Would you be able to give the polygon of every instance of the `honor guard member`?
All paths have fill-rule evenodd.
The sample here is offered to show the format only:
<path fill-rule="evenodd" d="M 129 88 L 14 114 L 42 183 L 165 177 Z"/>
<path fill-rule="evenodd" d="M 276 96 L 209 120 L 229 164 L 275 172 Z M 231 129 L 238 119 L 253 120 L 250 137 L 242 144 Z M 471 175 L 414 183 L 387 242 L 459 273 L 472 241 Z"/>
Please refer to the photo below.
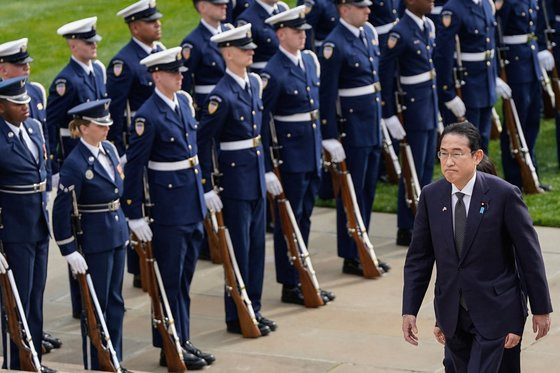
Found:
<path fill-rule="evenodd" d="M 96 25 L 97 17 L 91 17 L 69 23 L 59 28 L 56 32 L 66 39 L 71 52 L 71 58 L 69 62 L 53 81 L 49 89 L 47 112 L 48 137 L 53 180 L 53 189 L 58 189 L 59 169 L 64 159 L 76 144 L 77 140 L 70 137 L 68 125 L 72 118 L 67 111 L 81 103 L 107 97 L 105 86 L 105 68 L 101 62 L 97 60 L 97 43 L 102 39 L 96 32 Z M 69 272 L 73 318 L 79 318 L 81 313 L 81 301 L 77 282 Z"/>
<path fill-rule="evenodd" d="M 211 42 L 210 38 L 214 35 L 234 27 L 230 24 L 223 23 L 226 18 L 226 7 L 230 0 L 193 0 L 195 8 L 199 13 L 201 18 L 198 26 L 187 36 L 183 40 L 181 44 L 183 57 L 185 61 L 185 66 L 189 69 L 184 73 L 182 89 L 193 94 L 197 117 L 209 93 L 214 89 L 215 85 L 223 76 L 225 72 L 225 63 L 216 43 Z"/>
<path fill-rule="evenodd" d="M 508 0 L 502 2 L 497 12 L 497 20 L 500 24 L 502 37 L 500 41 L 505 50 L 507 80 L 510 85 L 518 116 L 533 164 L 537 167 L 535 147 L 540 127 L 540 122 L 542 99 L 542 76 L 541 69 L 550 70 L 554 67 L 554 57 L 546 48 L 545 43 L 538 45 L 536 34 L 543 35 L 542 30 L 537 30 L 537 13 L 541 11 L 536 0 Z M 521 172 L 519 166 L 511 152 L 510 142 L 508 131 L 502 131 L 500 140 L 502 163 L 505 179 L 522 189 Z M 547 191 L 551 188 L 546 186 Z"/>
<path fill-rule="evenodd" d="M 157 260 L 172 314 L 183 351 L 183 360 L 189 370 L 199 369 L 212 363 L 215 359 L 213 355 L 202 352 L 191 344 L 189 327 L 190 303 L 189 290 L 199 253 L 199 249 L 203 234 L 203 221 L 206 211 L 197 154 L 197 122 L 194 117 L 192 98 L 186 93 L 180 90 L 184 68 L 180 46 L 150 55 L 139 62 L 148 68 L 156 87 L 155 91 L 136 113 L 130 144 L 127 153 L 123 201 L 125 214 L 129 220 L 129 227 L 141 241 L 152 241 L 154 258 Z M 149 185 L 153 221 L 150 225 L 143 217 L 142 208 L 144 186 L 143 177 L 146 168 Z M 161 348 L 162 342 L 160 334 L 153 328 L 153 346 Z M 160 354 L 160 366 L 167 366 L 163 349 Z"/>
<path fill-rule="evenodd" d="M 255 0 L 232 0 L 227 2 L 226 18 L 226 22 L 234 24 L 238 16 L 252 4 Z"/>
<path fill-rule="evenodd" d="M 447 109 L 451 111 L 454 117 L 443 116 L 446 125 L 464 117 L 478 128 L 483 139 L 482 148 L 487 153 L 490 135 L 492 107 L 496 101 L 496 94 L 508 97 L 512 91 L 508 85 L 497 76 L 497 66 L 495 52 L 495 12 L 494 3 L 490 0 L 450 0 L 442 7 L 441 18 L 441 25 L 436 36 L 436 48 L 434 54 L 434 61 L 438 77 L 438 97 Z M 462 78 L 464 84 L 461 88 L 463 98 L 457 96 L 455 89 L 454 70 L 456 55 L 456 35 L 460 43 L 461 61 L 464 71 Z"/>
<path fill-rule="evenodd" d="M 65 160 L 60 170 L 59 188 L 53 207 L 53 230 L 57 244 L 74 274 L 90 274 L 101 311 L 105 318 L 108 331 L 119 361 L 122 361 L 122 335 L 124 311 L 124 303 L 122 292 L 126 247 L 129 235 L 127 224 L 119 202 L 123 189 L 123 174 L 116 149 L 106 138 L 112 121 L 109 112 L 110 98 L 83 103 L 71 109 L 68 114 L 74 118 L 68 125 L 72 138 L 79 138 L 79 141 Z M 82 316 L 82 340 L 83 360 L 85 369 L 99 370 L 97 349 L 88 343 L 86 319 L 85 312 Z M 81 218 L 82 235 L 79 243 L 82 253 L 78 252 L 78 244 L 72 230 L 72 214 L 75 201 Z"/>
<path fill-rule="evenodd" d="M 28 52 L 28 38 L 21 39 L 0 44 L 0 79 L 5 80 L 22 76 L 29 77 L 31 68 L 30 64 L 33 60 Z M 29 116 L 41 123 L 41 127 L 44 139 L 48 139 L 46 123 L 46 91 L 41 83 L 28 81 L 26 88 L 27 93 L 30 98 L 29 107 Z M 48 333 L 43 333 L 43 345 L 46 353 L 50 352 L 53 348 L 61 348 L 62 341 Z M 51 191 L 51 172 L 50 161 L 47 159 L 47 191 Z M 49 154 L 47 141 L 47 154 Z"/>
<path fill-rule="evenodd" d="M 398 141 L 406 137 L 411 149 L 420 188 L 430 183 L 432 179 L 437 142 L 438 106 L 435 73 L 432 57 L 435 39 L 435 27 L 432 21 L 426 17 L 433 5 L 432 0 L 405 0 L 407 8 L 402 18 L 390 32 L 380 60 L 380 73 L 382 88 L 384 121 L 392 137 Z M 401 178 L 398 192 L 397 223 L 398 227 L 397 240 L 398 245 L 409 246 L 411 239 L 414 217 L 406 202 L 404 184 Z M 405 123 L 401 123 L 397 116 L 395 92 L 402 92 L 401 103 L 406 109 L 402 112 Z M 395 84 L 395 75 L 399 84 Z"/>
<path fill-rule="evenodd" d="M 367 22 L 371 4 L 371 0 L 338 0 L 337 5 L 341 20 L 324 41 L 320 55 L 321 69 L 320 95 L 321 111 L 322 145 L 331 154 L 333 161 L 339 162 L 345 159 L 355 187 L 357 199 L 366 228 L 369 227 L 372 206 L 374 200 L 381 154 L 381 106 L 380 85 L 378 77 L 378 67 L 380 51 L 377 34 L 374 27 Z M 344 258 L 343 272 L 362 276 L 362 270 L 355 244 L 347 232 L 346 219 L 341 200 L 337 198 L 337 245 L 339 257 Z M 384 263 L 379 263 L 386 272 L 390 268 Z"/>
<path fill-rule="evenodd" d="M 336 4 L 331 0 L 298 0 L 297 5 L 306 5 L 306 22 L 312 27 L 305 31 L 306 35 L 305 49 L 310 50 L 315 52 L 318 51 L 327 35 L 331 32 L 338 22 L 339 18 L 338 12 L 336 8 Z"/>
<path fill-rule="evenodd" d="M 369 15 L 369 22 L 375 27 L 379 40 L 379 45 L 382 46 L 386 45 L 389 32 L 398 21 L 399 17 L 398 12 L 399 0 L 371 0 L 372 4 L 370 7 L 371 12 Z M 401 0 L 404 2 L 407 0 Z"/>
<path fill-rule="evenodd" d="M 46 167 L 47 158 L 46 144 L 43 136 L 40 122 L 29 117 L 28 104 L 31 100 L 26 91 L 26 76 L 0 81 L 0 153 L 4 156 L 0 157 L 0 238 L 7 256 L 0 255 L 0 272 L 5 273 L 9 264 L 14 276 L 34 347 L 40 360 L 43 322 L 43 296 L 46 282 L 49 234 L 46 187 L 47 172 Z M 7 323 L 2 322 L 3 369 L 21 369 L 18 348 L 12 341 L 7 341 Z M 44 367 L 41 372 L 54 372 L 54 370 Z M 4 310 L 1 319 L 5 320 Z"/>
<path fill-rule="evenodd" d="M 132 37 L 128 44 L 121 49 L 108 65 L 107 74 L 107 93 L 111 100 L 110 111 L 113 122 L 109 129 L 108 140 L 112 142 L 118 150 L 122 167 L 126 162 L 125 152 L 128 142 L 128 137 L 132 124 L 132 118 L 141 105 L 151 96 L 155 88 L 151 75 L 145 66 L 140 64 L 140 60 L 151 54 L 165 49 L 159 41 L 161 37 L 161 24 L 160 19 L 163 15 L 157 11 L 155 0 L 141 0 L 119 11 L 116 16 L 122 16 L 127 24 Z M 134 249 L 128 249 L 127 254 L 127 266 L 128 272 L 133 274 L 133 286 L 138 288 L 142 287 L 140 275 L 139 258 Z"/>
<path fill-rule="evenodd" d="M 265 20 L 271 16 L 286 10 L 290 8 L 284 3 L 277 0 L 255 0 L 246 10 L 242 12 L 236 20 L 236 25 L 239 26 L 250 23 L 252 26 L 251 30 L 252 34 L 252 38 L 257 46 L 254 52 L 253 62 L 250 67 L 251 72 L 259 73 L 265 67 L 268 60 L 276 53 L 279 44 L 274 30 L 272 26 L 265 23 Z"/>
<path fill-rule="evenodd" d="M 111 100 L 110 110 L 113 120 L 113 124 L 110 128 L 108 138 L 116 146 L 122 161 L 127 161 L 123 157 L 126 151 L 128 132 L 129 134 L 132 118 L 136 111 L 151 95 L 155 88 L 152 79 L 145 66 L 141 65 L 139 61 L 152 53 L 158 52 L 165 49 L 160 42 L 162 32 L 160 19 L 163 15 L 156 9 L 156 0 L 141 0 L 117 12 L 117 16 L 123 17 L 131 35 L 131 39 L 112 59 L 108 65 L 107 72 L 107 82 L 106 86 L 108 96 Z"/>
<path fill-rule="evenodd" d="M 292 209 L 306 245 L 308 241 L 311 223 L 310 219 L 318 190 L 321 173 L 321 138 L 319 118 L 319 90 L 320 68 L 316 55 L 309 50 L 301 51 L 304 47 L 306 36 L 305 31 L 311 27 L 306 23 L 305 12 L 306 6 L 302 5 L 269 18 L 265 21 L 274 27 L 280 44 L 279 48 L 260 75 L 264 86 L 263 97 L 264 108 L 263 117 L 263 134 L 267 134 L 270 129 L 266 127 L 273 120 L 280 151 L 280 169 L 283 189 Z M 304 304 L 303 294 L 299 286 L 299 277 L 294 267 L 290 264 L 286 242 L 282 230 L 281 224 L 274 224 L 274 245 L 277 282 L 283 285 L 281 300 L 286 303 Z M 269 147 L 273 146 L 269 136 L 264 136 L 264 142 L 267 176 L 273 171 Z M 321 295 L 325 304 L 334 299 L 334 293 L 321 290 Z M 281 221 L 277 208 L 275 221 Z"/>
<path fill-rule="evenodd" d="M 558 1 L 547 0 L 549 21 L 555 31 L 552 36 L 552 40 L 555 45 L 553 51 L 556 67 L 560 62 L 560 49 L 559 45 L 560 41 L 560 2 Z M 556 115 L 556 137 L 557 157 L 558 165 L 560 168 L 560 115 L 558 112 Z"/>
<path fill-rule="evenodd" d="M 225 224 L 229 230 L 238 265 L 256 316 L 261 335 L 265 335 L 276 329 L 276 323 L 261 315 L 261 298 L 263 285 L 265 250 L 265 184 L 264 151 L 261 142 L 262 111 L 263 107 L 261 98 L 262 84 L 260 77 L 253 73 L 247 73 L 246 69 L 252 62 L 253 51 L 256 47 L 251 38 L 251 23 L 213 36 L 210 40 L 218 44 L 227 66 L 225 75 L 210 94 L 201 116 L 198 142 L 203 175 L 206 205 L 216 211 L 221 210 L 223 200 L 223 213 Z M 241 327 L 233 300 L 225 293 L 226 324 L 228 332 L 241 334 Z M 212 153 L 214 145 L 218 154 L 217 165 L 221 173 L 221 200 L 215 191 L 211 175 L 213 170 Z M 266 178 L 269 183 L 281 188 L 278 179 L 269 174 Z"/>

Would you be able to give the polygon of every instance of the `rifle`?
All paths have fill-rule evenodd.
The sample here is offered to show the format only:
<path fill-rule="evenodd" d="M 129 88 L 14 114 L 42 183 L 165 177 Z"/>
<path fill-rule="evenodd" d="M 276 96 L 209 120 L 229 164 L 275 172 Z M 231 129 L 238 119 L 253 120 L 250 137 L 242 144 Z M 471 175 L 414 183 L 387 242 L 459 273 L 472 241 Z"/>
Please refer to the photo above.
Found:
<path fill-rule="evenodd" d="M 550 97 L 550 103 L 553 108 L 555 108 L 558 113 L 560 113 L 560 80 L 556 63 L 551 71 L 551 79 L 548 79 L 547 86 L 547 89 L 543 91 Z M 553 49 L 555 45 L 551 40 L 551 35 L 557 31 L 551 27 L 550 22 L 548 16 L 548 11 L 546 2 L 544 0 L 540 3 L 543 10 L 543 15 L 545 23 L 545 28 L 544 33 L 547 49 L 551 53 L 553 53 Z M 544 69 L 540 69 L 546 74 L 546 78 L 548 75 Z"/>
<path fill-rule="evenodd" d="M 218 232 L 219 228 L 214 210 L 209 210 L 204 220 L 204 225 L 207 235 L 210 254 L 211 259 L 214 264 L 223 264 L 223 259 L 221 255 L 221 251 L 220 240 L 218 236 Z M 217 156 L 214 149 L 212 153 L 213 165 L 213 171 L 211 175 L 213 185 L 218 186 L 218 181 L 221 176 L 221 174 L 217 165 Z M 220 190 L 217 186 L 215 190 L 219 193 Z"/>
<path fill-rule="evenodd" d="M 403 182 L 405 190 L 405 201 L 414 216 L 416 213 L 421 191 L 418 179 L 415 165 L 411 149 L 405 136 L 400 142 L 400 150 L 403 174 Z M 405 93 L 402 88 L 398 76 L 397 78 L 397 90 L 395 93 L 395 98 L 397 115 L 400 121 L 404 126 L 405 122 L 403 111 L 407 109 L 404 103 L 404 97 Z"/>
<path fill-rule="evenodd" d="M 116 353 L 113 347 L 105 321 L 103 313 L 99 304 L 90 274 L 87 272 L 83 274 L 78 273 L 74 275 L 79 283 L 82 302 L 82 311 L 84 318 L 85 327 L 82 328 L 86 337 L 86 369 L 91 370 L 90 342 L 94 346 L 97 351 L 97 355 L 99 370 L 110 372 L 122 372 Z M 81 226 L 81 216 L 79 212 L 75 190 L 72 190 L 72 230 L 77 243 L 77 250 L 83 257 L 83 250 L 81 246 L 81 238 L 83 234 Z"/>
<path fill-rule="evenodd" d="M 163 351 L 165 355 L 167 366 L 169 372 L 183 372 L 187 371 L 183 358 L 182 348 L 179 339 L 174 323 L 173 317 L 163 283 L 157 262 L 153 255 L 152 242 L 142 242 L 133 232 L 131 242 L 138 255 L 141 263 L 144 263 L 146 271 L 146 280 L 147 288 L 151 301 L 152 315 L 151 315 L 153 327 L 158 331 L 162 339 Z M 143 208 L 144 218 L 151 223 L 151 209 L 153 205 L 150 198 L 147 171 L 148 170 L 144 169 L 143 181 L 144 187 L 144 195 Z"/>
<path fill-rule="evenodd" d="M 494 107 L 492 108 L 491 117 L 491 134 L 490 138 L 494 140 L 500 138 L 500 135 L 502 131 L 502 126 L 500 118 Z"/>
<path fill-rule="evenodd" d="M 335 196 L 340 195 L 346 216 L 348 233 L 353 239 L 356 245 L 363 272 L 364 277 L 369 279 L 379 277 L 384 273 L 380 267 L 372 244 L 369 239 L 368 233 L 363 222 L 359 207 L 357 201 L 353 182 L 347 168 L 345 161 L 337 162 L 332 161 L 331 155 L 325 150 L 324 157 L 324 164 L 329 170 L 332 179 L 334 192 Z"/>
<path fill-rule="evenodd" d="M 41 365 L 30 333 L 25 314 L 14 277 L 11 268 L 7 268 L 6 273 L 0 275 L 0 285 L 2 293 L 2 306 L 6 323 L 8 337 L 6 341 L 6 349 L 7 353 L 5 357 L 8 370 L 10 368 L 10 345 L 11 347 L 10 339 L 17 346 L 19 355 L 20 369 L 24 371 L 41 372 Z M 2 241 L 0 241 L 0 253 L 7 259 Z M 3 228 L 1 221 L 0 222 L 0 228 Z"/>
<path fill-rule="evenodd" d="M 540 187 L 540 183 L 528 149 L 513 98 L 503 98 L 503 107 L 507 131 L 510 139 L 510 151 L 512 156 L 517 162 L 520 168 L 523 189 L 525 193 L 532 194 L 541 193 L 545 192 Z M 502 46 L 498 48 L 498 59 L 500 70 L 499 77 L 507 83 L 506 63 L 508 63 L 505 57 L 505 47 Z M 503 45 L 502 41 L 503 39 L 500 21 L 498 20 L 497 27 L 500 45 Z"/>
<path fill-rule="evenodd" d="M 388 181 L 392 184 L 398 184 L 401 174 L 401 169 L 399 161 L 394 149 L 393 145 L 386 126 L 385 122 L 381 119 L 382 139 L 382 155 L 384 160 L 385 166 L 387 173 Z"/>
<path fill-rule="evenodd" d="M 290 262 L 297 270 L 304 299 L 304 306 L 314 308 L 325 305 L 320 293 L 320 287 L 306 246 L 289 201 L 286 197 L 284 191 L 275 198 L 279 212 L 281 228 L 288 248 L 288 257 Z M 269 124 L 270 128 L 272 144 L 270 148 L 274 173 L 281 182 L 280 166 L 281 162 L 280 155 L 280 151 L 281 147 L 278 142 L 274 121 L 272 119 Z"/>
<path fill-rule="evenodd" d="M 236 307 L 242 333 L 245 338 L 256 338 L 262 336 L 258 327 L 258 323 L 242 277 L 237 262 L 231 239 L 227 227 L 225 226 L 222 211 L 214 212 L 218 227 L 218 239 L 220 247 L 222 262 L 224 270 L 225 287 L 227 292 L 232 299 Z M 216 148 L 212 146 L 212 156 L 213 172 L 211 176 L 214 189 L 218 194 L 220 191 L 219 184 L 219 180 L 221 173 L 219 172 Z"/>
<path fill-rule="evenodd" d="M 461 50 L 459 36 L 455 34 L 455 44 L 456 64 L 453 68 L 453 74 L 455 86 L 455 93 L 459 98 L 463 99 L 462 91 L 462 87 L 465 83 L 464 76 L 465 78 L 466 68 L 463 66 L 461 56 Z M 457 122 L 462 122 L 466 121 L 466 117 L 457 117 Z"/>

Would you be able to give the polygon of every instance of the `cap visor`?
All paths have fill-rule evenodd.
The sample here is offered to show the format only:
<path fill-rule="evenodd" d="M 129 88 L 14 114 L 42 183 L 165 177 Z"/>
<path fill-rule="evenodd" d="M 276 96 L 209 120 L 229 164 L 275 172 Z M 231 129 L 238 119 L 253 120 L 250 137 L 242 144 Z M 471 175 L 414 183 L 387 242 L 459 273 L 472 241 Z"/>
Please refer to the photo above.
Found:
<path fill-rule="evenodd" d="M 367 7 L 372 5 L 372 2 L 369 0 L 361 0 L 363 1 L 355 2 L 348 4 L 349 5 L 353 5 L 357 7 Z"/>
<path fill-rule="evenodd" d="M 228 4 L 229 2 L 229 0 L 205 0 L 213 4 L 218 5 Z"/>
<path fill-rule="evenodd" d="M 239 49 L 246 50 L 252 50 L 257 48 L 257 45 L 255 43 L 251 42 L 242 46 L 238 46 Z"/>
<path fill-rule="evenodd" d="M 87 39 L 83 39 L 84 41 L 89 42 L 96 42 L 96 43 L 101 41 L 102 39 L 103 38 L 99 35 L 96 35 L 92 37 Z"/>
<path fill-rule="evenodd" d="M 104 120 L 105 119 L 101 119 L 99 120 L 91 120 L 91 122 L 97 125 L 104 126 L 111 126 L 113 123 L 112 119 L 108 119 Z"/>
<path fill-rule="evenodd" d="M 29 56 L 21 60 L 15 61 L 12 63 L 15 64 L 21 65 L 24 64 L 31 63 L 33 60 L 34 59 Z"/>
<path fill-rule="evenodd" d="M 159 19 L 163 17 L 163 15 L 159 12 L 157 12 L 146 18 L 138 19 L 141 21 L 145 21 L 149 22 L 150 21 L 154 21 Z"/>
<path fill-rule="evenodd" d="M 28 94 L 24 94 L 22 95 L 9 97 L 5 97 L 6 100 L 13 103 L 18 104 L 28 104 L 31 100 L 30 96 L 26 95 Z"/>
<path fill-rule="evenodd" d="M 297 30 L 308 30 L 312 28 L 312 26 L 306 23 L 303 24 L 299 26 L 295 27 L 292 27 Z"/>

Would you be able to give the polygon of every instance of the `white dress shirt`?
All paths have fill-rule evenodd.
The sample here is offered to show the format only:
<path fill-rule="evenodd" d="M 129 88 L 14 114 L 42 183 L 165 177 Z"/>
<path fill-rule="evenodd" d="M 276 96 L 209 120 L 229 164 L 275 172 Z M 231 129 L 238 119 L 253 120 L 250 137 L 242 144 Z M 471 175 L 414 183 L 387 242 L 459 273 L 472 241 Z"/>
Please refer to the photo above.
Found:
<path fill-rule="evenodd" d="M 17 138 L 17 141 L 20 141 L 20 132 L 21 130 L 22 134 L 25 144 L 27 147 L 31 152 L 35 160 L 35 162 L 38 162 L 39 152 L 38 148 L 37 147 L 33 142 L 29 135 L 25 129 L 24 125 L 22 124 L 18 127 L 6 121 L 5 120 L 6 123 Z"/>

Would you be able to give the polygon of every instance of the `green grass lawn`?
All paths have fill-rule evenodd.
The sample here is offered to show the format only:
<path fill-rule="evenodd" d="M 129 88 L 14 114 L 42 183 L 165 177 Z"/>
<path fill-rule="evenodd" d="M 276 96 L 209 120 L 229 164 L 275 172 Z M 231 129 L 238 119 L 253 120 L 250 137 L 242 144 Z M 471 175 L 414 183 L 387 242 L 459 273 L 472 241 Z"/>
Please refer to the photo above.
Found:
<path fill-rule="evenodd" d="M 41 82 L 47 89 L 55 76 L 69 60 L 69 52 L 64 39 L 56 34 L 56 30 L 65 23 L 96 15 L 98 18 L 97 29 L 103 39 L 98 46 L 98 57 L 105 65 L 130 38 L 127 26 L 116 14 L 119 10 L 133 3 L 135 1 L 94 0 L 90 1 L 76 0 L 2 0 L 2 10 L 0 26 L 0 43 L 24 37 L 29 37 L 29 51 L 34 59 L 32 66 L 32 80 Z M 560 205 L 560 174 L 556 157 L 555 128 L 554 120 L 543 121 L 537 147 L 537 152 L 541 182 L 552 185 L 555 191 L 541 195 L 527 195 L 526 199 L 531 214 L 536 224 L 560 227 L 560 213 L 556 212 Z M 184 1 L 174 0 L 160 0 L 157 5 L 162 14 L 163 34 L 162 42 L 168 47 L 177 46 L 199 21 L 191 0 Z M 396 186 L 379 183 L 374 211 L 396 212 Z M 492 141 L 490 148 L 490 156 L 500 168 L 500 150 L 498 141 Z M 433 176 L 437 179 L 441 175 L 438 168 Z M 323 205 L 333 205 L 328 201 L 319 201 Z M 293 5 L 296 0 L 289 0 L 288 4 Z"/>

